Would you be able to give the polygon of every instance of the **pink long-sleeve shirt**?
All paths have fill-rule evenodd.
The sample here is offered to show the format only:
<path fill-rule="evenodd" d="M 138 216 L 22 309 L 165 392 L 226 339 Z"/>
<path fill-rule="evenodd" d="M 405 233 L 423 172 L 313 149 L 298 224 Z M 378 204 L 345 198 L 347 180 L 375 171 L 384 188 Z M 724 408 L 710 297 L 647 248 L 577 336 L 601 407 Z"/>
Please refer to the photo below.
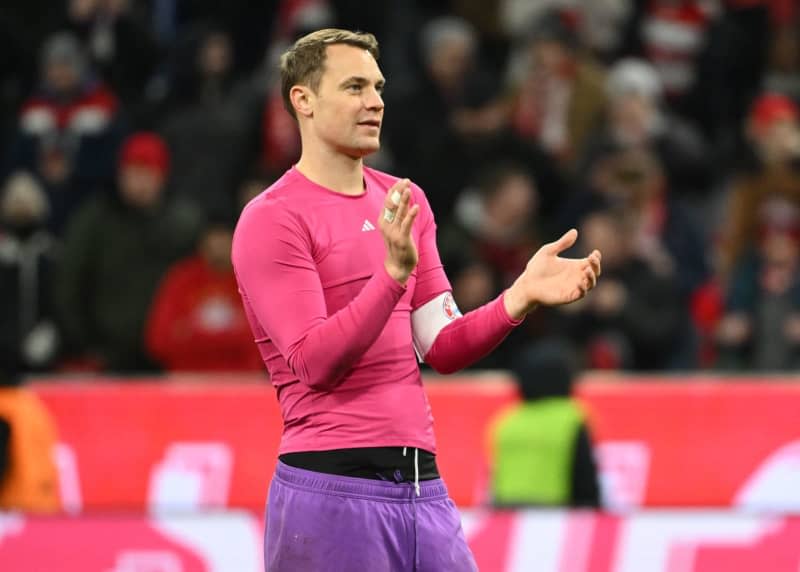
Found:
<path fill-rule="evenodd" d="M 376 220 L 383 208 L 386 192 L 398 179 L 368 168 L 364 168 L 365 192 L 357 196 L 344 195 L 316 185 L 294 168 L 251 202 L 242 213 L 235 232 L 232 257 L 242 299 L 256 341 L 276 389 L 284 421 L 280 453 L 372 446 L 412 446 L 435 452 L 432 418 L 412 343 L 410 311 L 450 288 L 436 249 L 434 218 L 422 191 L 412 184 L 412 201 L 421 207 L 411 232 L 419 253 L 419 262 L 404 288 L 384 271 L 385 247 Z"/>
<path fill-rule="evenodd" d="M 411 232 L 419 253 L 419 262 L 404 287 L 387 274 L 384 267 L 386 249 L 375 219 L 382 211 L 386 192 L 398 179 L 372 169 L 364 168 L 365 193 L 357 196 L 342 195 L 315 184 L 294 168 L 245 207 L 234 234 L 232 256 L 240 293 L 256 342 L 276 388 L 285 426 L 279 453 L 377 446 L 410 446 L 436 452 L 431 411 L 423 387 L 412 339 L 411 312 L 451 289 L 436 250 L 434 218 L 423 192 L 413 184 L 411 202 L 421 206 Z M 519 321 L 508 317 L 501 297 L 443 327 L 424 357 L 437 371 L 450 372 L 466 366 L 492 350 Z"/>

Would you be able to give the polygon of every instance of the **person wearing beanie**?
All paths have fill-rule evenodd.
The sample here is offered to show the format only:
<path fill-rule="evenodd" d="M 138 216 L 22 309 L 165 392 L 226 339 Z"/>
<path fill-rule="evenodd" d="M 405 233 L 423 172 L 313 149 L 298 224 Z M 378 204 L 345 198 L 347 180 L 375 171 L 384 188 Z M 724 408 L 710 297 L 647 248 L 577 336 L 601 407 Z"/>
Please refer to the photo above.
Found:
<path fill-rule="evenodd" d="M 629 149 L 650 148 L 664 166 L 665 175 L 672 193 L 682 196 L 706 195 L 711 192 L 713 177 L 709 147 L 698 129 L 691 123 L 670 113 L 664 103 L 664 86 L 655 68 L 644 60 L 633 58 L 624 58 L 610 68 L 605 86 L 608 103 L 607 113 L 603 121 L 592 134 L 579 162 L 578 175 L 585 180 L 598 162 L 612 154 Z"/>
<path fill-rule="evenodd" d="M 202 223 L 201 215 L 196 205 L 165 195 L 165 189 L 169 173 L 170 156 L 165 141 L 155 133 L 139 132 L 126 139 L 119 154 L 116 193 L 104 194 L 87 203 L 77 214 L 67 230 L 61 263 L 56 282 L 56 301 L 63 329 L 66 348 L 72 359 L 69 364 L 121 372 L 153 370 L 156 365 L 148 358 L 143 339 L 144 324 L 154 292 L 167 268 L 175 261 L 191 252 Z"/>
<path fill-rule="evenodd" d="M 28 173 L 18 172 L 10 176 L 0 190 L 0 347 L 13 356 L 20 369 L 26 371 L 43 371 L 53 364 L 58 348 L 58 338 L 53 318 L 54 311 L 50 287 L 55 264 L 57 243 L 46 227 L 49 211 L 47 196 L 38 181 Z"/>
<path fill-rule="evenodd" d="M 522 140 L 535 143 L 556 160 L 564 173 L 572 173 L 588 137 L 601 119 L 605 101 L 603 90 L 604 72 L 581 50 L 575 17 L 568 11 L 554 9 L 545 13 L 532 23 L 526 39 L 511 64 L 512 98 L 510 120 L 512 130 Z"/>
<path fill-rule="evenodd" d="M 58 334 L 53 320 L 54 310 L 50 287 L 55 265 L 57 246 L 55 239 L 46 227 L 50 210 L 47 196 L 38 181 L 28 173 L 18 172 L 11 175 L 0 190 L 0 327 L 0 345 L 13 356 L 20 371 L 42 371 L 50 367 L 55 360 L 58 348 Z"/>
<path fill-rule="evenodd" d="M 748 145 L 736 169 L 727 199 L 728 212 L 720 224 L 722 235 L 720 260 L 723 280 L 729 278 L 731 273 L 753 250 L 758 248 L 758 216 L 763 202 L 773 197 L 780 197 L 795 205 L 800 205 L 800 110 L 795 102 L 782 94 L 767 92 L 757 97 L 753 102 L 743 126 Z"/>
<path fill-rule="evenodd" d="M 791 99 L 781 94 L 768 92 L 763 94 L 756 99 L 751 107 L 747 120 L 747 133 L 755 148 L 756 153 L 762 162 L 767 166 L 775 166 L 788 165 L 793 163 L 800 164 L 800 112 L 796 103 Z"/>
<path fill-rule="evenodd" d="M 39 55 L 40 75 L 37 87 L 20 107 L 16 132 L 11 141 L 6 167 L 8 172 L 20 169 L 30 171 L 42 180 L 50 196 L 61 196 L 63 204 L 54 205 L 59 215 L 55 223 L 60 225 L 96 188 L 112 183 L 115 169 L 115 157 L 126 128 L 119 102 L 113 91 L 96 78 L 78 39 L 68 32 L 60 32 L 50 37 L 43 45 Z"/>
<path fill-rule="evenodd" d="M 578 403 L 571 397 L 573 380 L 575 376 L 574 359 L 568 347 L 560 341 L 548 340 L 529 347 L 514 360 L 511 370 L 523 401 L 496 416 L 489 426 L 488 437 L 492 462 L 491 496 L 495 506 L 514 507 L 530 505 L 539 506 L 584 506 L 598 508 L 600 504 L 598 477 L 585 415 Z"/>

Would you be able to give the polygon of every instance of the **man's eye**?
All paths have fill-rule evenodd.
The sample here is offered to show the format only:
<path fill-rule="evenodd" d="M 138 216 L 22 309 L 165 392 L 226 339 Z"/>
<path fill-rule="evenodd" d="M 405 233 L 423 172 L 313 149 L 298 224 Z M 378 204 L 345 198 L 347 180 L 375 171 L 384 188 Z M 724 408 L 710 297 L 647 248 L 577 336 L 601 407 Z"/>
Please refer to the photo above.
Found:
<path fill-rule="evenodd" d="M 360 92 L 361 90 L 361 86 L 357 84 L 352 84 L 348 86 L 347 85 L 347 89 L 352 92 Z"/>

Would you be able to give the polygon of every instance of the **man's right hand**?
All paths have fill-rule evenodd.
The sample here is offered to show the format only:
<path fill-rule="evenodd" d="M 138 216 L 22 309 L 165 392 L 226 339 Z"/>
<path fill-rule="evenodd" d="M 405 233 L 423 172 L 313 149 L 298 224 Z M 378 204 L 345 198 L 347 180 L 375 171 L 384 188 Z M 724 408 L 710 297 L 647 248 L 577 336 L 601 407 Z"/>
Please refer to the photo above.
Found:
<path fill-rule="evenodd" d="M 378 225 L 385 241 L 387 253 L 385 261 L 385 267 L 390 276 L 404 285 L 417 264 L 418 260 L 418 251 L 411 235 L 411 229 L 414 221 L 419 211 L 419 205 L 415 205 L 409 208 L 411 193 L 409 179 L 401 179 L 387 191 L 384 203 L 384 207 L 378 217 Z"/>

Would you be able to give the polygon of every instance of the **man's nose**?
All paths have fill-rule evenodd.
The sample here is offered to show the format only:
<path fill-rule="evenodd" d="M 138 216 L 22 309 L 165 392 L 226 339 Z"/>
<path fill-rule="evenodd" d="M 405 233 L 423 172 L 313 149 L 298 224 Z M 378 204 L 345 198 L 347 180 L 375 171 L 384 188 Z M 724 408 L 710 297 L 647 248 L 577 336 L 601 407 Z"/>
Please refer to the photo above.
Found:
<path fill-rule="evenodd" d="M 368 109 L 381 110 L 384 108 L 384 103 L 380 92 L 374 89 L 367 90 L 365 97 L 365 105 Z"/>

